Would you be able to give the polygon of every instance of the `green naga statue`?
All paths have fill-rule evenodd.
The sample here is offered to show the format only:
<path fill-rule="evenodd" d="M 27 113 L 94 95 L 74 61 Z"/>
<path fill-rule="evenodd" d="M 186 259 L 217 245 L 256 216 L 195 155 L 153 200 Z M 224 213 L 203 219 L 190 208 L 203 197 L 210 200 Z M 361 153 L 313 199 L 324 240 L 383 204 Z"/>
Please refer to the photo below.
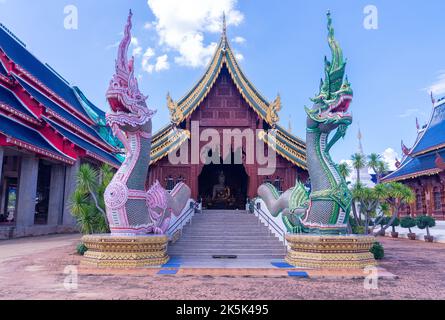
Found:
<path fill-rule="evenodd" d="M 325 58 L 325 79 L 321 81 L 320 92 L 315 98 L 311 99 L 313 103 L 313 108 L 306 108 L 307 118 L 307 160 L 309 175 L 311 183 L 311 192 L 309 193 L 301 182 L 297 182 L 296 186 L 280 195 L 272 184 L 265 184 L 259 187 L 258 192 L 259 196 L 265 203 L 272 215 L 276 217 L 281 214 L 285 225 L 290 233 L 340 234 L 347 234 L 347 225 L 351 209 L 352 195 L 348 188 L 345 180 L 339 173 L 338 167 L 333 161 L 330 155 L 330 150 L 339 140 L 345 136 L 348 126 L 352 123 L 352 116 L 347 113 L 353 96 L 353 92 L 345 74 L 346 63 L 339 45 L 335 39 L 331 16 L 328 11 L 329 44 L 332 54 L 332 62 Z"/>

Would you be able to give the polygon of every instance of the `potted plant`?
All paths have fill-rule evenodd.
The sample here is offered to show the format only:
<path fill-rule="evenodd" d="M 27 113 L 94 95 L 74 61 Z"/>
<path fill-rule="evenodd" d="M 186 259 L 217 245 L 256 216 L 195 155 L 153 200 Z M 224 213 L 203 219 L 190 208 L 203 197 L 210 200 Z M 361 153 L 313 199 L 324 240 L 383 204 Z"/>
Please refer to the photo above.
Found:
<path fill-rule="evenodd" d="M 392 230 L 391 234 L 392 238 L 398 238 L 399 234 L 400 233 L 396 232 L 395 226 L 396 227 L 400 225 L 400 220 L 399 218 L 395 218 L 391 224 Z"/>
<path fill-rule="evenodd" d="M 400 226 L 403 228 L 407 228 L 409 230 L 408 237 L 411 240 L 416 240 L 416 234 L 411 231 L 411 228 L 415 227 L 417 224 L 415 219 L 409 216 L 405 216 L 407 217 L 402 218 L 400 222 Z"/>
<path fill-rule="evenodd" d="M 384 227 L 390 222 L 391 218 L 386 216 L 381 218 L 377 221 L 377 225 L 380 225 L 381 227 L 380 232 L 379 230 L 377 234 L 381 236 L 385 236 L 385 231 Z"/>
<path fill-rule="evenodd" d="M 422 229 L 426 229 L 427 235 L 424 237 L 426 242 L 432 242 L 434 241 L 434 237 L 430 235 L 429 227 L 430 228 L 435 227 L 436 223 L 434 218 L 429 216 L 424 215 L 422 216 L 417 217 L 416 222 L 418 228 L 424 230 Z"/>

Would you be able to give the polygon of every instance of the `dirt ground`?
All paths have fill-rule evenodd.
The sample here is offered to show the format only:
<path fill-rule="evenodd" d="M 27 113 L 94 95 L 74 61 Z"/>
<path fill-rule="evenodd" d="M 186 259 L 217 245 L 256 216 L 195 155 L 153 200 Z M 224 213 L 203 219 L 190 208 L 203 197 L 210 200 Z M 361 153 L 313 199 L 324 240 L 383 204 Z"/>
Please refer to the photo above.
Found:
<path fill-rule="evenodd" d="M 445 244 L 432 244 L 419 241 L 379 239 L 384 245 L 387 257 L 380 264 L 386 270 L 398 276 L 396 280 L 384 279 L 378 281 L 378 290 L 368 290 L 364 288 L 364 280 L 356 279 L 304 279 L 285 276 L 204 276 L 178 275 L 168 276 L 156 274 L 156 270 L 140 272 L 124 272 L 112 275 L 94 275 L 78 272 L 77 287 L 64 284 L 69 274 L 79 265 L 80 257 L 74 253 L 79 236 L 71 235 L 24 239 L 0 243 L 0 300 L 9 299 L 176 299 L 185 300 L 189 299 L 208 300 L 218 299 L 233 300 L 255 299 L 263 300 L 326 299 L 373 299 L 377 300 L 402 299 L 445 299 Z"/>

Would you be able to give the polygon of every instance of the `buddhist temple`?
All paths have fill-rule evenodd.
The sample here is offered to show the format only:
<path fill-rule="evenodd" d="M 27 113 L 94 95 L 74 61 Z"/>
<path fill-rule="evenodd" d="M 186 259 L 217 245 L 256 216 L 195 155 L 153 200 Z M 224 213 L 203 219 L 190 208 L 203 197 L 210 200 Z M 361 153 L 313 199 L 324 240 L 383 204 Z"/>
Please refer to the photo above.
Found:
<path fill-rule="evenodd" d="M 401 215 L 429 215 L 441 220 L 445 220 L 445 134 L 445 98 L 437 101 L 433 100 L 433 109 L 429 122 L 424 126 L 420 126 L 417 121 L 417 137 L 413 147 L 409 148 L 402 142 L 403 159 L 397 163 L 397 170 L 384 178 L 383 182 L 397 181 L 405 184 L 412 188 L 416 196 L 416 201 L 411 205 L 404 208 Z"/>
<path fill-rule="evenodd" d="M 76 223 L 69 210 L 69 199 L 76 185 L 76 175 L 82 163 L 89 163 L 95 166 L 106 163 L 114 167 L 120 166 L 121 161 L 116 155 L 121 146 L 112 135 L 105 122 L 105 113 L 89 101 L 79 88 L 72 86 L 48 64 L 43 63 L 27 50 L 26 45 L 4 26 L 0 24 L 0 239 L 14 237 L 47 234 L 74 230 Z"/>
<path fill-rule="evenodd" d="M 183 98 L 175 102 L 168 94 L 167 104 L 171 117 L 171 122 L 156 134 L 153 139 L 149 185 L 157 180 L 169 190 L 179 182 L 184 182 L 192 188 L 192 198 L 202 200 L 205 208 L 245 209 L 246 199 L 256 197 L 258 187 L 265 182 L 271 182 L 281 191 L 294 187 L 296 179 L 307 181 L 306 146 L 303 140 L 293 135 L 278 124 L 279 118 L 278 113 L 281 108 L 281 100 L 279 95 L 272 103 L 262 96 L 241 70 L 229 43 L 224 22 L 223 32 L 215 53 L 203 76 Z M 215 130 L 223 137 L 225 129 L 238 133 L 238 137 L 247 131 L 254 132 L 256 138 L 264 143 L 266 154 L 269 147 L 276 151 L 276 167 L 272 173 L 258 176 L 258 169 L 262 166 L 257 159 L 251 162 L 247 161 L 249 150 L 246 142 L 249 138 L 244 137 L 242 147 L 237 148 L 231 140 L 230 152 L 220 153 L 216 163 L 192 162 L 192 156 L 206 146 L 201 137 L 206 130 Z M 188 151 L 186 163 L 172 164 L 167 155 L 178 152 L 183 148 Z M 242 163 L 233 162 L 237 152 L 241 153 Z M 222 141 L 209 153 L 223 150 Z M 214 192 L 215 188 L 221 192 Z"/>

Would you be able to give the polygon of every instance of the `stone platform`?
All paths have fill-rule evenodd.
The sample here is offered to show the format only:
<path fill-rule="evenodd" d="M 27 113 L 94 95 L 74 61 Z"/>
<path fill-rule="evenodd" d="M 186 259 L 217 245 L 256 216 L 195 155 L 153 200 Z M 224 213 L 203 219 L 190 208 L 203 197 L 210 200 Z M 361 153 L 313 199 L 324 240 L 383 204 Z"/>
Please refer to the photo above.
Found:
<path fill-rule="evenodd" d="M 169 258 L 167 252 L 168 237 L 164 235 L 144 235 L 140 236 L 122 235 L 115 235 L 106 234 L 102 235 L 88 235 L 83 237 L 82 241 L 88 249 L 80 263 L 85 266 L 104 268 L 139 268 L 160 266 L 168 262 Z"/>
<path fill-rule="evenodd" d="M 290 247 L 286 259 L 287 263 L 300 268 L 321 269 L 362 269 L 369 266 L 378 266 L 370 250 L 376 239 L 372 236 L 367 236 L 347 235 L 343 236 L 321 235 L 306 235 L 288 234 L 286 238 Z"/>

